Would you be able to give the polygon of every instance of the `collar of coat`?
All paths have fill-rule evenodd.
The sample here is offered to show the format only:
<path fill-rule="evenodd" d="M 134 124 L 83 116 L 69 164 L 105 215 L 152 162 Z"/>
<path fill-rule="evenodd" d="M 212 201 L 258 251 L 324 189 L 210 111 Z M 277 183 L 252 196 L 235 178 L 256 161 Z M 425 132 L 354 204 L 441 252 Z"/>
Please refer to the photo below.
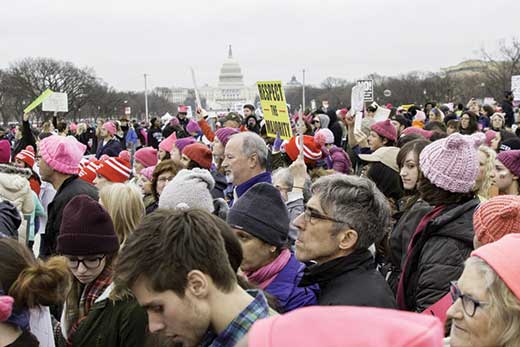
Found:
<path fill-rule="evenodd" d="M 31 169 L 23 168 L 19 168 L 13 165 L 7 164 L 0 164 L 0 173 L 19 175 L 25 178 L 29 178 L 33 175 Z"/>

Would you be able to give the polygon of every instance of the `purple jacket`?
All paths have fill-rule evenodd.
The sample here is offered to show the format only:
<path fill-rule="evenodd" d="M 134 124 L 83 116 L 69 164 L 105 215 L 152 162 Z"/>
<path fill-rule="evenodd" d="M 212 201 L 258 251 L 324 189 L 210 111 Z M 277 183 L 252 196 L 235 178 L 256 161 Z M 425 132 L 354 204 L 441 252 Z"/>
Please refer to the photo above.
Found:
<path fill-rule="evenodd" d="M 297 287 L 303 275 L 305 265 L 297 260 L 293 253 L 288 263 L 281 271 L 269 286 L 264 290 L 277 299 L 281 313 L 285 313 L 298 308 L 317 304 L 317 295 L 319 291 L 319 285 L 313 285 L 306 287 Z"/>

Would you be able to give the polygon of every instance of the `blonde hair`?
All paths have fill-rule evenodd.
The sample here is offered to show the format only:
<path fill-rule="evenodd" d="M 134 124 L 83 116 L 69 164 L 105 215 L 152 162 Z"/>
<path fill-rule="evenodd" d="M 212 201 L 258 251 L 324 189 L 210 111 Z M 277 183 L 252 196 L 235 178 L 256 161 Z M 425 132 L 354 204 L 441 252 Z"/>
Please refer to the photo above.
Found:
<path fill-rule="evenodd" d="M 140 189 L 134 183 L 115 183 L 102 188 L 99 195 L 102 204 L 108 212 L 112 219 L 120 244 L 125 242 L 129 234 L 133 232 L 141 221 L 145 213 L 145 207 L 141 195 Z"/>
<path fill-rule="evenodd" d="M 475 186 L 475 190 L 479 196 L 489 200 L 490 197 L 490 190 L 492 183 L 491 174 L 494 169 L 494 165 L 496 157 L 496 152 L 490 148 L 483 145 L 479 147 L 479 151 L 485 154 L 486 158 L 485 171 L 483 180 L 480 184 Z"/>
<path fill-rule="evenodd" d="M 501 333 L 498 336 L 497 346 L 508 347 L 520 346 L 520 301 L 507 286 L 498 276 L 494 270 L 481 258 L 473 256 L 466 261 L 465 266 L 473 266 L 482 276 L 485 282 L 489 300 L 490 317 L 488 330 L 493 330 L 500 329 Z"/>
<path fill-rule="evenodd" d="M 86 123 L 79 123 L 77 129 L 77 134 L 78 136 L 87 131 L 87 127 Z"/>

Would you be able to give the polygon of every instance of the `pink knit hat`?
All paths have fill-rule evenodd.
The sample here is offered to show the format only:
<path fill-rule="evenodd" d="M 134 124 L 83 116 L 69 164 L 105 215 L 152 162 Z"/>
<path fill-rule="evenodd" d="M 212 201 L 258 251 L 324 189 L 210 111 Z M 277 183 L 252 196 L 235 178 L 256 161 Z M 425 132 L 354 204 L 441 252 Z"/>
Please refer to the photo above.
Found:
<path fill-rule="evenodd" d="M 140 163 L 145 167 L 153 166 L 157 164 L 158 160 L 157 151 L 155 148 L 151 147 L 144 147 L 135 152 L 134 159 Z"/>
<path fill-rule="evenodd" d="M 472 252 L 470 256 L 476 256 L 484 260 L 497 274 L 518 299 L 520 299 L 520 234 L 507 234 L 499 240 L 488 244 L 481 247 Z"/>
<path fill-rule="evenodd" d="M 433 131 L 424 130 L 424 129 L 416 127 L 408 127 L 401 132 L 401 137 L 404 136 L 411 134 L 418 134 L 422 136 L 427 139 L 430 139 L 433 133 Z"/>
<path fill-rule="evenodd" d="M 486 138 L 485 143 L 489 148 L 491 145 L 491 141 L 496 138 L 497 132 L 496 132 L 492 130 L 489 130 L 485 132 L 485 136 Z"/>
<path fill-rule="evenodd" d="M 308 347 L 322 346 L 331 347 L 360 346 L 395 347 L 443 347 L 444 330 L 440 320 L 432 316 L 395 310 L 367 307 L 354 307 L 334 306 L 324 307 L 314 306 L 304 308 L 282 315 L 275 316 L 257 321 L 250 330 L 248 336 L 248 347 L 285 347 L 289 346 Z"/>
<path fill-rule="evenodd" d="M 520 150 L 508 150 L 510 151 L 505 151 L 501 152 L 497 155 L 497 159 L 512 172 L 515 176 L 520 177 Z"/>
<path fill-rule="evenodd" d="M 11 316 L 12 310 L 14 304 L 14 300 L 12 297 L 3 295 L 5 296 L 0 296 L 0 322 L 4 322 L 5 321 Z"/>
<path fill-rule="evenodd" d="M 191 119 L 188 122 L 187 126 L 186 124 L 186 129 L 190 134 L 199 132 L 201 129 L 197 122 L 195 120 Z"/>
<path fill-rule="evenodd" d="M 475 234 L 481 244 L 485 244 L 496 241 L 503 237 L 504 235 L 512 233 L 520 233 L 520 196 L 506 195 L 501 195 L 492 198 L 479 206 L 474 213 L 473 218 L 473 222 Z"/>
<path fill-rule="evenodd" d="M 173 117 L 170 121 L 170 125 L 173 127 L 175 127 L 180 126 L 180 122 L 178 118 L 177 117 Z"/>
<path fill-rule="evenodd" d="M 65 137 L 56 135 L 45 137 L 40 143 L 40 154 L 45 163 L 53 169 L 58 172 L 71 175 L 78 174 L 80 162 L 86 149 L 86 146 L 75 139 L 74 137 L 70 136 Z"/>
<path fill-rule="evenodd" d="M 174 131 L 172 134 L 165 139 L 161 141 L 159 145 L 159 149 L 161 149 L 166 152 L 170 153 L 172 149 L 174 144 L 177 139 L 176 133 Z"/>
<path fill-rule="evenodd" d="M 129 151 L 125 150 L 124 150 L 119 153 L 118 157 L 124 160 L 129 163 L 131 162 L 131 155 Z"/>
<path fill-rule="evenodd" d="M 177 149 L 178 147 L 179 152 L 182 153 L 183 149 L 187 146 L 196 142 L 196 140 L 192 137 L 191 136 L 189 137 L 178 139 L 177 140 L 174 144 Z"/>
<path fill-rule="evenodd" d="M 188 107 L 184 105 L 179 105 L 178 108 L 178 113 L 188 113 Z"/>
<path fill-rule="evenodd" d="M 424 148 L 420 155 L 420 167 L 423 174 L 431 183 L 438 187 L 451 192 L 465 193 L 470 192 L 474 185 L 479 172 L 478 149 L 479 145 L 483 143 L 485 136 L 481 133 L 475 134 L 471 136 L 455 133 L 446 138 L 435 141 Z"/>
<path fill-rule="evenodd" d="M 315 133 L 314 138 L 314 142 L 320 146 L 323 146 L 327 144 L 333 144 L 334 142 L 334 135 L 331 130 L 327 128 L 322 128 L 324 129 L 320 129 Z"/>
<path fill-rule="evenodd" d="M 8 163 L 10 162 L 11 154 L 11 146 L 9 140 L 3 139 L 4 140 L 0 140 L 0 163 Z"/>
<path fill-rule="evenodd" d="M 73 132 L 75 132 L 77 130 L 78 126 L 77 124 L 73 122 L 73 124 L 72 122 L 69 126 L 69 130 Z"/>
<path fill-rule="evenodd" d="M 151 166 L 146 168 L 145 168 L 140 171 L 140 174 L 144 176 L 150 181 L 152 180 L 153 176 L 153 172 L 155 168 L 155 166 Z"/>
<path fill-rule="evenodd" d="M 395 127 L 394 127 L 389 119 L 375 123 L 371 126 L 371 130 L 375 131 L 377 134 L 392 141 L 396 141 L 397 139 L 397 131 Z"/>
<path fill-rule="evenodd" d="M 103 123 L 103 128 L 107 130 L 110 135 L 112 136 L 117 132 L 116 127 L 114 123 L 110 121 Z"/>
<path fill-rule="evenodd" d="M 232 136 L 239 133 L 240 131 L 239 129 L 226 127 L 225 128 L 221 128 L 216 131 L 215 134 L 218 139 L 222 144 L 224 147 L 227 143 L 231 137 Z"/>

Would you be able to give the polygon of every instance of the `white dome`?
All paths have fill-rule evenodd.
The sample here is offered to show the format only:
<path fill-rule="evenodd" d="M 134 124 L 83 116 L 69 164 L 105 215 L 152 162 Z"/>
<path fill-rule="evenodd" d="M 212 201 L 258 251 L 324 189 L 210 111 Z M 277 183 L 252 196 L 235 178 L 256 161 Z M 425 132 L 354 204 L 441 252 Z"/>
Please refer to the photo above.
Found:
<path fill-rule="evenodd" d="M 229 48 L 228 58 L 223 64 L 220 70 L 219 81 L 219 87 L 239 86 L 243 86 L 243 77 L 239 63 L 233 58 L 231 44 Z"/>

